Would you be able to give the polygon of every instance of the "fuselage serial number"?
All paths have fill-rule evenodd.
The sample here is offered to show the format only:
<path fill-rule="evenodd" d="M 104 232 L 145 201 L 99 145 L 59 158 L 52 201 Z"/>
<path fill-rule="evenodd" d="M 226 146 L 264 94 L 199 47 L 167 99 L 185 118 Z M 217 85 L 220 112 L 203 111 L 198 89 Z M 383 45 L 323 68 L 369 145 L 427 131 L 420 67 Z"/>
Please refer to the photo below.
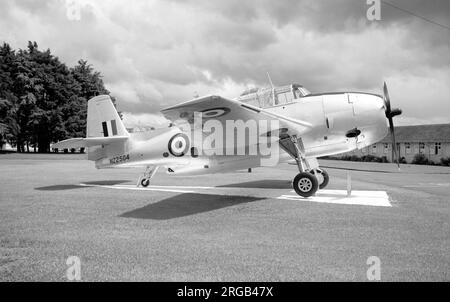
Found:
<path fill-rule="evenodd" d="M 110 164 L 117 164 L 125 162 L 129 160 L 130 160 L 130 155 L 128 154 L 124 154 L 126 155 L 123 155 L 111 158 L 110 160 Z"/>

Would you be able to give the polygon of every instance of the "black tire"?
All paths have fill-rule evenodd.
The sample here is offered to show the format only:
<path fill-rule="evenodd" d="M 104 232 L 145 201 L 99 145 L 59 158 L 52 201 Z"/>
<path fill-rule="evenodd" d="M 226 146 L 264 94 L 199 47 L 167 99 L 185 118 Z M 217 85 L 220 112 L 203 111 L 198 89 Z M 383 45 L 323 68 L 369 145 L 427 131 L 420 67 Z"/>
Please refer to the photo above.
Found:
<path fill-rule="evenodd" d="M 293 183 L 293 187 L 296 193 L 301 196 L 306 198 L 309 197 L 313 196 L 317 191 L 319 187 L 317 178 L 312 174 L 309 172 L 301 172 L 294 178 Z"/>
<path fill-rule="evenodd" d="M 145 178 L 141 180 L 141 184 L 143 187 L 147 187 L 150 183 L 150 180 L 147 178 Z"/>
<path fill-rule="evenodd" d="M 323 189 L 328 185 L 329 181 L 329 177 L 328 173 L 324 170 L 321 169 L 317 171 L 322 175 L 323 179 L 321 183 L 319 185 L 319 189 Z M 310 172 L 313 174 L 315 174 L 315 171 L 313 170 Z"/>

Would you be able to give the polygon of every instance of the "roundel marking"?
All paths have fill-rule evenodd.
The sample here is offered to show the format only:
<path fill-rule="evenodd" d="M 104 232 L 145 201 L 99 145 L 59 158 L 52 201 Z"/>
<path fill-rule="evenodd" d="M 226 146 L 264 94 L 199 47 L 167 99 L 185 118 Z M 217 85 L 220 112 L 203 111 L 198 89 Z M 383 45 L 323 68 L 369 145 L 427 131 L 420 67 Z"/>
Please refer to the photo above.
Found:
<path fill-rule="evenodd" d="M 214 118 L 222 116 L 230 112 L 230 109 L 225 107 L 219 107 L 221 108 L 216 108 L 208 109 L 201 111 L 203 115 L 203 117 L 208 118 Z"/>
<path fill-rule="evenodd" d="M 175 135 L 169 140 L 168 147 L 169 151 L 173 156 L 180 157 L 184 155 L 188 152 L 189 148 L 189 139 L 186 134 L 181 133 L 179 133 Z"/>

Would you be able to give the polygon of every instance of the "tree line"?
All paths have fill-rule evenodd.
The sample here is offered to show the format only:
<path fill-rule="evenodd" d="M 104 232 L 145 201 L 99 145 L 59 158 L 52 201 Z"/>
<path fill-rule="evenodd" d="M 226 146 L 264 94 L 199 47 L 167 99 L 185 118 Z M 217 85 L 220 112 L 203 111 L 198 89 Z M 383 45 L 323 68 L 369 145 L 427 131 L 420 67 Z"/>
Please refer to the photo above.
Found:
<path fill-rule="evenodd" d="M 67 66 L 51 53 L 50 49 L 40 50 L 36 42 L 28 42 L 27 48 L 14 50 L 7 42 L 0 46 L 0 146 L 7 142 L 16 147 L 18 152 L 29 152 L 30 147 L 39 152 L 49 152 L 51 143 L 71 137 L 85 137 L 86 131 L 87 100 L 97 95 L 110 93 L 105 87 L 100 73 L 84 60 L 79 60 L 76 66 L 72 67 Z"/>

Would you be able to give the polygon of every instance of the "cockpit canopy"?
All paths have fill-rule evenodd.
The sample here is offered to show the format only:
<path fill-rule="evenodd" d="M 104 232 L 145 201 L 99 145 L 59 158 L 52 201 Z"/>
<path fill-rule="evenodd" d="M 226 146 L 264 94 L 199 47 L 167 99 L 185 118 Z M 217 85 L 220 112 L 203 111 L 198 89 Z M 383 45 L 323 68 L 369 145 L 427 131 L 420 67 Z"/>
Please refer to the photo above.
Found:
<path fill-rule="evenodd" d="M 298 98 L 303 97 L 304 97 L 311 94 L 311 92 L 304 87 L 300 85 L 296 84 L 292 84 L 294 93 L 297 93 Z"/>
<path fill-rule="evenodd" d="M 297 99 L 304 97 L 311 94 L 307 89 L 300 85 L 296 84 L 292 84 L 290 85 L 283 86 L 272 88 L 273 87 L 259 88 L 252 88 L 245 91 L 237 98 L 237 100 L 257 107 L 264 108 L 287 104 L 292 103 Z"/>

